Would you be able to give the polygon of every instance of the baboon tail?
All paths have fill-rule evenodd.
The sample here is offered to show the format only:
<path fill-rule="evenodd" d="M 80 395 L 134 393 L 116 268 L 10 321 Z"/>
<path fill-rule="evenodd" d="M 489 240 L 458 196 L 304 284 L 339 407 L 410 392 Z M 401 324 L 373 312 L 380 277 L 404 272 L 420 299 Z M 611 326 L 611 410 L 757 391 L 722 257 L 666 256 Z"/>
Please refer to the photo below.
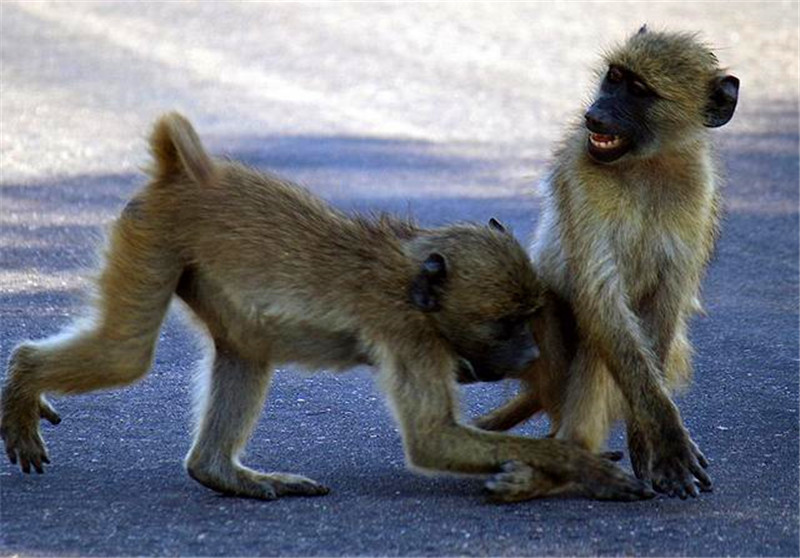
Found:
<path fill-rule="evenodd" d="M 150 138 L 150 149 L 155 163 L 148 173 L 156 180 L 170 179 L 182 175 L 186 175 L 195 182 L 202 185 L 207 185 L 211 183 L 214 175 L 214 164 L 204 148 L 197 134 L 189 121 L 177 112 L 171 112 L 160 117 L 156 123 Z"/>

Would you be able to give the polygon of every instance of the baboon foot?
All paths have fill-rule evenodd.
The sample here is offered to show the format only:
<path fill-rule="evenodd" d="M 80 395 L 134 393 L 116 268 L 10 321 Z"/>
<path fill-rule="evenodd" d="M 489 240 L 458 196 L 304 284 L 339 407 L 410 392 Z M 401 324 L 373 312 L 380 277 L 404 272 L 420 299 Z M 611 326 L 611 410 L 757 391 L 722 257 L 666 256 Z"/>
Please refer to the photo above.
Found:
<path fill-rule="evenodd" d="M 53 424 L 58 424 L 61 420 L 59 416 L 42 395 L 37 398 L 22 398 L 13 396 L 13 386 L 7 386 L 2 397 L 0 417 L 0 435 L 3 441 L 7 455 L 12 464 L 19 464 L 23 473 L 31 473 L 31 465 L 38 474 L 44 473 L 43 464 L 50 463 L 46 447 L 39 428 L 40 418 L 44 418 Z"/>
<path fill-rule="evenodd" d="M 196 465 L 189 465 L 187 469 L 189 474 L 192 478 L 205 486 L 223 494 L 235 496 L 267 500 L 272 500 L 284 496 L 318 496 L 328 494 L 329 488 L 313 480 L 303 476 L 285 473 L 273 473 L 267 474 L 232 464 L 223 468 L 214 469 Z"/>

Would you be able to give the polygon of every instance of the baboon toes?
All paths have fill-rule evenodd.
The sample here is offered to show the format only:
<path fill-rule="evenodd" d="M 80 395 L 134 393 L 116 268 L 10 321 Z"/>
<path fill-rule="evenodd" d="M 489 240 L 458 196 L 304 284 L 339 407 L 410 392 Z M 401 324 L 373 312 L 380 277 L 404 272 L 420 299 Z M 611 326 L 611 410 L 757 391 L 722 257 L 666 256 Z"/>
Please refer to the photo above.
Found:
<path fill-rule="evenodd" d="M 269 475 L 264 475 L 273 485 L 278 496 L 316 496 L 325 495 L 331 492 L 329 488 L 313 480 L 303 476 L 281 473 L 276 473 Z"/>
<path fill-rule="evenodd" d="M 265 474 L 242 467 L 236 467 L 222 471 L 210 471 L 196 465 L 190 465 L 187 469 L 190 476 L 203 485 L 222 494 L 265 500 L 273 500 L 279 497 L 288 496 L 321 496 L 329 493 L 329 488 L 307 477 L 285 473 L 277 473 Z"/>

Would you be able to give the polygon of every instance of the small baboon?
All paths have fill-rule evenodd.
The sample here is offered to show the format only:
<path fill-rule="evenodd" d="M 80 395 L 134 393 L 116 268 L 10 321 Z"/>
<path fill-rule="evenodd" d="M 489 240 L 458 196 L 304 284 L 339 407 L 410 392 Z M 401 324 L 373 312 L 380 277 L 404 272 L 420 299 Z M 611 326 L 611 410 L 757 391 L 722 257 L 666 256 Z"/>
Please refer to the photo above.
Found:
<path fill-rule="evenodd" d="M 720 69 L 716 56 L 692 34 L 648 31 L 645 27 L 607 55 L 596 98 L 556 154 L 554 168 L 544 184 L 544 207 L 532 247 L 533 263 L 552 292 L 532 325 L 543 355 L 522 374 L 523 391 L 503 407 L 477 420 L 477 426 L 493 430 L 508 429 L 542 409 L 548 413 L 555 437 L 576 442 L 593 452 L 603 447 L 613 420 L 626 417 L 629 451 L 636 476 L 651 482 L 656 490 L 683 498 L 711 488 L 706 459 L 692 441 L 668 393 L 691 378 L 691 346 L 687 336 L 687 321 L 699 308 L 698 289 L 717 236 L 720 202 L 716 169 L 708 129 L 724 125 L 732 118 L 737 101 L 739 80 Z"/>
<path fill-rule="evenodd" d="M 528 439 L 483 431 L 457 423 L 455 373 L 459 364 L 483 380 L 510 375 L 529 365 L 538 354 L 527 320 L 540 304 L 542 289 L 523 247 L 494 220 L 487 226 L 461 225 L 432 230 L 385 216 L 373 219 L 344 216 L 298 186 L 233 162 L 211 160 L 188 121 L 173 113 L 159 120 L 150 139 L 154 162 L 148 185 L 132 198 L 113 227 L 91 317 L 59 336 L 18 346 L 12 354 L 1 402 L 0 429 L 9 459 L 27 472 L 50 462 L 39 429 L 40 415 L 54 423 L 61 420 L 44 398 L 47 392 L 71 394 L 126 385 L 143 377 L 150 367 L 159 330 L 173 293 L 186 303 L 214 344 L 198 410 L 196 437 L 186 460 L 189 475 L 203 485 L 223 493 L 265 499 L 286 495 L 320 495 L 329 489 L 310 479 L 294 474 L 257 472 L 242 465 L 238 458 L 263 407 L 274 365 L 292 361 L 311 368 L 344 369 L 369 362 L 375 365 L 401 431 L 408 462 L 416 468 L 461 473 L 496 474 L 487 486 L 498 500 L 515 500 L 569 491 L 601 499 L 638 499 L 653 496 L 649 488 L 611 463 L 565 441 Z"/>

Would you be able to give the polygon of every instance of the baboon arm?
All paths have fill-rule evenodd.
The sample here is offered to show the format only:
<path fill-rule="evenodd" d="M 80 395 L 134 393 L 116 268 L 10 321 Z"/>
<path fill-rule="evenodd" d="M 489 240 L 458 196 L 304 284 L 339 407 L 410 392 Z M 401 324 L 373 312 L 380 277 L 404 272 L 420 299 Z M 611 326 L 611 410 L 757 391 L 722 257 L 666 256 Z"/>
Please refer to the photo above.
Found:
<path fill-rule="evenodd" d="M 668 353 L 673 341 L 678 323 L 686 306 L 694 302 L 694 294 L 689 298 L 689 302 L 685 301 L 688 293 L 693 293 L 697 286 L 684 284 L 673 276 L 667 276 L 662 278 L 656 290 L 643 301 L 639 312 L 643 329 L 651 343 L 659 364 L 663 371 Z"/>
<path fill-rule="evenodd" d="M 585 337 L 607 364 L 610 371 L 637 420 L 646 422 L 646 427 L 656 427 L 660 423 L 680 423 L 680 418 L 662 384 L 662 375 L 657 358 L 652 349 L 650 340 L 646 337 L 637 317 L 625 303 L 621 294 L 608 290 L 600 294 L 586 297 L 585 301 L 578 300 L 576 305 L 579 326 Z"/>
<path fill-rule="evenodd" d="M 661 384 L 661 370 L 651 342 L 635 312 L 630 308 L 619 271 L 612 257 L 596 258 L 601 263 L 576 269 L 573 275 L 576 297 L 574 309 L 582 336 L 606 362 L 615 380 L 637 419 L 646 422 L 646 426 L 653 426 L 665 422 L 680 423 L 680 418 Z"/>
<path fill-rule="evenodd" d="M 523 499 L 570 491 L 598 498 L 623 499 L 639 499 L 651 496 L 647 488 L 608 461 L 563 441 L 551 439 L 535 439 L 483 431 L 457 423 L 454 376 L 455 362 L 451 359 L 439 360 L 438 366 L 432 364 L 437 359 L 430 359 L 427 367 L 424 360 L 418 358 L 414 361 L 402 359 L 382 360 L 381 379 L 401 431 L 409 465 L 423 469 L 454 473 L 485 474 L 498 473 L 503 465 L 513 461 L 526 463 L 538 473 L 532 478 L 526 478 L 523 488 L 515 481 L 513 497 L 499 494 L 500 499 Z M 416 366 L 408 366 L 404 362 L 415 362 Z"/>
<path fill-rule="evenodd" d="M 631 408 L 631 413 L 628 419 L 628 443 L 635 472 L 640 478 L 651 479 L 659 491 L 677 495 L 696 494 L 695 477 L 703 488 L 710 488 L 712 482 L 703 469 L 706 464 L 705 458 L 691 439 L 682 422 L 679 411 L 667 393 L 663 383 L 663 372 L 636 315 L 629 306 L 621 288 L 619 270 L 606 268 L 593 278 L 586 276 L 585 271 L 576 273 L 579 287 L 575 307 L 578 323 L 584 337 L 602 357 Z"/>

